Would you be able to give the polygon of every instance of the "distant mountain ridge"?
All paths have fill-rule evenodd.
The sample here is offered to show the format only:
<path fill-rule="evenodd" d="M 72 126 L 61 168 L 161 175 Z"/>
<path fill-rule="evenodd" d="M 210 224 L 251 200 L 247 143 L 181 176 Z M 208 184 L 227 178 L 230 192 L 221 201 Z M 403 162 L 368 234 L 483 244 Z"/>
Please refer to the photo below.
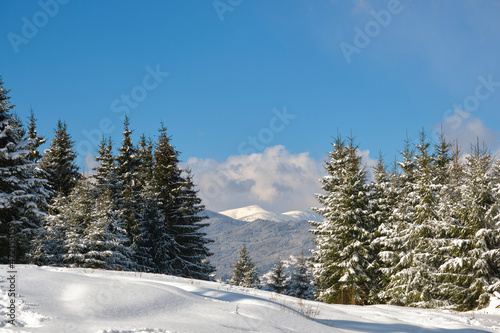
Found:
<path fill-rule="evenodd" d="M 241 221 L 253 222 L 257 220 L 265 220 L 277 222 L 294 221 L 322 221 L 322 217 L 318 214 L 311 211 L 301 211 L 299 210 L 287 212 L 279 214 L 267 211 L 259 206 L 257 205 L 252 205 L 243 207 L 224 211 L 218 213 Z"/>
<path fill-rule="evenodd" d="M 232 275 L 232 271 L 242 246 L 246 245 L 252 259 L 256 265 L 259 276 L 269 271 L 278 259 L 288 259 L 291 255 L 299 257 L 302 251 L 308 256 L 311 250 L 315 248 L 310 231 L 311 225 L 306 221 L 316 219 L 318 215 L 312 212 L 294 211 L 278 214 L 269 212 L 256 205 L 252 205 L 219 213 L 207 210 L 201 214 L 210 217 L 202 222 L 209 224 L 201 230 L 206 233 L 208 238 L 214 240 L 208 246 L 213 255 L 210 260 L 217 270 L 216 277 L 227 281 Z"/>

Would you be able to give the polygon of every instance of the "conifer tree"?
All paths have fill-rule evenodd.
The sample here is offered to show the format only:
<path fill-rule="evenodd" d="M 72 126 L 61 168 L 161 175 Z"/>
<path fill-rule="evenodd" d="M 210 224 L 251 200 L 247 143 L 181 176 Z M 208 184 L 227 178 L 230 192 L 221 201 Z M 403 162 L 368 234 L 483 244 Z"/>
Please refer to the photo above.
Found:
<path fill-rule="evenodd" d="M 69 231 L 69 225 L 66 208 L 68 207 L 69 201 L 67 197 L 63 197 L 60 192 L 52 201 L 52 204 L 48 205 L 47 212 L 42 219 L 43 223 L 42 228 L 38 231 L 33 243 L 33 248 L 30 260 L 33 264 L 44 266 L 64 266 L 63 256 L 66 254 L 66 246 L 64 241 Z"/>
<path fill-rule="evenodd" d="M 63 261 L 65 266 L 72 267 L 85 267 L 85 253 L 87 252 L 86 243 L 84 239 L 85 232 L 90 226 L 93 221 L 93 209 L 96 198 L 95 193 L 91 190 L 90 185 L 86 180 L 78 182 L 68 196 L 64 206 L 58 208 L 60 216 L 64 220 L 60 222 L 65 224 L 65 231 Z"/>
<path fill-rule="evenodd" d="M 201 222 L 209 217 L 201 215 L 205 208 L 197 194 L 192 177 L 191 171 L 187 168 L 179 194 L 182 200 L 182 205 L 180 209 L 181 216 L 179 220 L 181 232 L 175 234 L 175 240 L 181 247 L 180 257 L 186 264 L 186 268 L 181 275 L 188 276 L 198 279 L 211 280 L 210 274 L 214 272 L 215 268 L 206 262 L 207 258 L 212 255 L 206 246 L 213 241 L 206 238 L 206 233 L 199 230 L 209 225 Z"/>
<path fill-rule="evenodd" d="M 333 150 L 330 154 L 330 161 L 326 163 L 325 168 L 328 174 L 321 180 L 325 194 L 316 194 L 317 198 L 322 207 L 313 210 L 324 217 L 325 222 L 311 222 L 317 248 L 313 253 L 316 264 L 315 276 L 318 299 L 327 303 L 366 304 L 372 302 L 370 298 L 371 290 L 377 288 L 373 284 L 375 254 L 371 246 L 373 232 L 377 227 L 369 217 L 369 199 L 370 191 L 366 181 L 366 175 L 365 170 L 361 163 L 361 158 L 356 153 L 356 146 L 352 137 L 348 140 L 350 144 L 346 144 L 339 134 L 333 145 Z"/>
<path fill-rule="evenodd" d="M 271 289 L 273 291 L 277 293 L 282 293 L 286 290 L 286 286 L 285 284 L 287 280 L 288 277 L 285 272 L 284 269 L 285 268 L 282 260 L 280 258 L 273 268 L 272 271 L 268 285 Z"/>
<path fill-rule="evenodd" d="M 96 185 L 97 189 L 104 192 L 108 191 L 114 200 L 117 201 L 120 197 L 121 193 L 120 180 L 118 176 L 118 170 L 115 159 L 112 153 L 112 142 L 110 137 L 107 141 L 104 137 L 99 145 L 98 154 L 96 160 L 100 164 L 94 169 L 96 173 L 94 177 L 96 181 Z"/>
<path fill-rule="evenodd" d="M 239 258 L 236 263 L 233 271 L 234 275 L 230 281 L 232 285 L 247 287 L 255 287 L 259 282 L 258 275 L 256 270 L 255 265 L 252 261 L 247 251 L 246 245 L 244 245 L 240 251 Z"/>
<path fill-rule="evenodd" d="M 405 241 L 403 259 L 400 263 L 400 271 L 392 275 L 388 288 L 393 298 L 391 302 L 406 305 L 417 305 L 431 307 L 439 304 L 439 297 L 435 295 L 436 283 L 436 276 L 440 275 L 437 270 L 443 261 L 443 248 L 447 246 L 446 238 L 443 238 L 443 224 L 439 221 L 437 211 L 439 196 L 439 188 L 434 179 L 433 159 L 430 150 L 430 143 L 427 139 L 424 130 L 420 134 L 420 140 L 416 147 L 417 151 L 414 158 L 414 170 L 412 187 L 414 190 L 413 194 L 414 210 L 413 219 L 410 224 L 406 224 L 407 228 L 399 231 Z"/>
<path fill-rule="evenodd" d="M 133 144 L 131 138 L 132 131 L 129 128 L 130 122 L 128 116 L 125 116 L 122 145 L 119 150 L 119 155 L 116 157 L 117 169 L 121 187 L 121 202 L 120 206 L 122 213 L 122 219 L 125 222 L 127 233 L 132 241 L 134 230 L 137 226 L 137 222 L 139 218 L 137 205 L 140 188 L 138 182 L 139 157 L 137 155 L 136 149 Z"/>
<path fill-rule="evenodd" d="M 51 142 L 50 147 L 44 151 L 44 156 L 40 159 L 39 166 L 45 173 L 44 174 L 47 180 L 48 188 L 52 191 L 51 198 L 55 197 L 59 193 L 67 197 L 80 178 L 77 165 L 75 163 L 76 154 L 73 149 L 74 142 L 71 140 L 71 136 L 67 131 L 67 127 L 66 123 L 59 120 L 55 130 L 55 136 Z"/>
<path fill-rule="evenodd" d="M 33 109 L 31 107 L 30 111 L 30 115 L 28 119 L 28 139 L 32 142 L 30 145 L 30 152 L 29 159 L 34 162 L 38 162 L 42 156 L 38 148 L 46 142 L 46 139 L 42 136 L 38 136 L 36 128 L 36 123 L 37 119 L 35 118 Z"/>
<path fill-rule="evenodd" d="M 463 241 L 459 243 L 458 259 L 451 263 L 447 263 L 447 268 L 463 277 L 468 274 L 469 279 L 462 278 L 460 282 L 468 284 L 467 291 L 458 295 L 464 308 L 468 309 L 487 306 L 489 299 L 488 292 L 498 291 L 500 276 L 499 266 L 500 258 L 500 230 L 498 226 L 499 203 L 496 199 L 495 188 L 495 171 L 492 155 L 486 147 L 479 145 L 479 139 L 477 144 L 471 147 L 471 153 L 467 156 L 463 171 L 463 184 L 461 188 L 462 207 L 459 218 L 463 225 L 461 226 Z"/>
<path fill-rule="evenodd" d="M 29 159 L 30 147 L 34 141 L 22 137 L 25 133 L 19 120 L 10 113 L 13 106 L 9 102 L 8 91 L 3 88 L 3 82 L 0 77 L 0 262 L 5 263 L 11 262 L 16 263 L 26 263 L 28 259 L 33 238 L 40 227 L 40 219 L 43 215 L 40 209 L 45 203 L 47 193 L 44 186 L 44 182 L 39 177 L 39 173 L 34 162 Z"/>
<path fill-rule="evenodd" d="M 307 258 L 305 258 L 304 253 L 302 253 L 294 267 L 295 271 L 287 282 L 285 294 L 288 295 L 308 300 L 314 300 L 314 289 L 313 278 L 309 268 L 310 264 L 308 262 Z"/>
<path fill-rule="evenodd" d="M 104 190 L 99 192 L 94 203 L 92 213 L 92 221 L 84 231 L 83 238 L 84 254 L 83 267 L 107 269 L 110 270 L 127 270 L 134 269 L 135 265 L 132 260 L 134 256 L 133 252 L 128 245 L 128 240 L 125 229 L 118 210 L 116 208 L 116 202 L 111 195 L 110 190 Z"/>
<path fill-rule="evenodd" d="M 159 207 L 160 213 L 163 217 L 163 225 L 160 227 L 163 231 L 161 237 L 161 244 L 156 245 L 165 252 L 165 258 L 169 258 L 167 262 L 163 262 L 164 269 L 170 269 L 164 273 L 189 277 L 185 273 L 189 266 L 189 263 L 179 256 L 183 249 L 179 243 L 175 239 L 184 232 L 180 222 L 182 215 L 181 210 L 183 203 L 180 193 L 184 182 L 179 167 L 178 153 L 170 143 L 170 138 L 167 134 L 166 129 L 161 123 L 159 134 L 154 153 L 154 161 L 153 174 L 156 196 L 159 203 Z"/>

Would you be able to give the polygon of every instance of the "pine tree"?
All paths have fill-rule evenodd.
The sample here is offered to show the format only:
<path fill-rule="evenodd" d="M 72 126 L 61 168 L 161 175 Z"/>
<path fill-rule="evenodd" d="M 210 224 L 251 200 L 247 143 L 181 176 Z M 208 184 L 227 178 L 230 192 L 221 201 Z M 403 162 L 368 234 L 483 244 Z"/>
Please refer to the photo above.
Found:
<path fill-rule="evenodd" d="M 477 145 L 473 146 L 463 168 L 463 184 L 461 188 L 462 207 L 458 217 L 462 224 L 461 229 L 462 240 L 455 249 L 458 253 L 456 260 L 447 264 L 445 268 L 460 276 L 460 286 L 464 287 L 468 286 L 467 290 L 453 296 L 460 300 L 464 309 L 468 309 L 487 306 L 489 298 L 488 292 L 498 291 L 500 276 L 499 266 L 500 258 L 500 230 L 498 226 L 499 203 L 496 199 L 495 186 L 495 170 L 492 155 L 486 147 L 480 146 L 479 139 Z"/>
<path fill-rule="evenodd" d="M 371 298 L 378 302 L 378 295 L 379 289 L 384 288 L 388 282 L 387 270 L 397 262 L 397 256 L 390 246 L 392 240 L 390 235 L 394 227 L 393 209 L 397 198 L 397 189 L 392 181 L 397 179 L 397 169 L 391 174 L 388 173 L 384 162 L 382 153 L 380 152 L 376 164 L 373 169 L 374 179 L 375 182 L 371 184 L 370 209 L 370 217 L 378 227 L 373 236 L 372 248 L 377 255 L 374 265 L 377 269 L 377 276 L 374 276 L 378 288 L 372 289 Z"/>
<path fill-rule="evenodd" d="M 46 192 L 43 181 L 39 177 L 39 173 L 34 162 L 29 160 L 30 146 L 34 144 L 32 140 L 23 138 L 24 132 L 22 125 L 18 119 L 14 118 L 10 111 L 13 107 L 9 102 L 8 91 L 3 88 L 3 82 L 0 77 L 0 262 L 5 263 L 24 263 L 28 261 L 32 241 L 40 227 L 40 219 L 44 216 L 39 208 L 46 204 Z"/>
<path fill-rule="evenodd" d="M 99 145 L 98 154 L 96 160 L 100 164 L 94 169 L 96 173 L 94 176 L 96 182 L 96 186 L 99 190 L 104 192 L 108 191 L 114 200 L 117 201 L 120 197 L 121 188 L 120 185 L 120 180 L 118 176 L 118 170 L 115 159 L 112 153 L 112 142 L 110 137 L 107 141 L 104 137 Z"/>
<path fill-rule="evenodd" d="M 116 208 L 116 201 L 113 199 L 109 190 L 103 190 L 98 193 L 92 212 L 92 221 L 84 231 L 83 239 L 84 253 L 83 267 L 107 269 L 108 270 L 128 270 L 136 268 L 133 262 L 134 253 L 128 245 L 128 240 L 125 229 L 118 210 Z"/>
<path fill-rule="evenodd" d="M 294 267 L 295 271 L 287 282 L 285 294 L 288 295 L 308 300 L 314 300 L 314 291 L 313 277 L 310 271 L 309 267 L 310 265 L 304 255 L 304 253 L 302 253 Z"/>
<path fill-rule="evenodd" d="M 284 269 L 285 268 L 282 260 L 279 259 L 278 261 L 273 268 L 269 283 L 267 284 L 269 288 L 273 291 L 277 293 L 283 293 L 286 289 L 285 283 L 286 283 L 288 277 L 285 272 Z"/>
<path fill-rule="evenodd" d="M 30 111 L 30 115 L 28 119 L 29 120 L 28 125 L 28 139 L 33 143 L 30 146 L 30 151 L 29 159 L 34 162 L 38 162 L 42 157 L 38 149 L 42 145 L 47 141 L 43 136 L 38 136 L 36 128 L 36 123 L 37 119 L 35 118 L 33 109 L 31 107 Z"/>
<path fill-rule="evenodd" d="M 352 138 L 348 139 L 350 144 L 346 145 L 339 134 L 333 145 L 333 150 L 330 154 L 330 160 L 325 167 L 328 174 L 322 180 L 322 187 L 326 194 L 316 194 L 317 198 L 322 207 L 313 210 L 324 217 L 325 222 L 311 222 L 317 248 L 313 253 L 316 264 L 315 276 L 318 299 L 327 303 L 366 304 L 372 302 L 370 296 L 372 288 L 376 288 L 373 284 L 375 254 L 371 246 L 373 233 L 377 226 L 369 217 L 369 199 L 370 191 L 366 181 L 366 173 L 361 164 L 361 158 L 356 153 L 357 148 Z"/>
<path fill-rule="evenodd" d="M 142 135 L 137 149 L 137 153 L 139 160 L 139 166 L 137 176 L 138 185 L 140 187 L 138 207 L 140 218 L 137 223 L 137 226 L 134 232 L 132 247 L 135 253 L 135 260 L 138 271 L 155 272 L 159 271 L 159 265 L 155 264 L 155 260 L 160 263 L 171 258 L 164 259 L 156 257 L 159 252 L 155 250 L 155 236 L 167 233 L 166 229 L 161 231 L 159 228 L 165 228 L 164 218 L 160 210 L 160 203 L 158 198 L 158 194 L 155 190 L 153 175 L 153 167 L 154 163 L 153 152 L 153 146 L 151 140 L 147 141 L 145 136 Z M 172 243 L 173 241 L 167 242 Z"/>
<path fill-rule="evenodd" d="M 62 257 L 64 265 L 71 267 L 86 267 L 85 264 L 86 259 L 85 255 L 87 251 L 87 243 L 84 237 L 87 230 L 94 221 L 93 210 L 96 199 L 95 192 L 91 190 L 90 185 L 87 181 L 79 181 L 68 196 L 66 201 L 61 201 L 65 206 L 56 207 L 62 220 L 57 222 L 60 225 L 64 225 L 65 236 L 63 246 L 64 251 Z"/>
<path fill-rule="evenodd" d="M 213 241 L 206 238 L 206 234 L 199 230 L 209 225 L 201 222 L 209 217 L 201 214 L 205 210 L 205 206 L 201 204 L 201 200 L 197 195 L 193 181 L 191 171 L 187 168 L 185 177 L 179 193 L 182 203 L 180 210 L 181 215 L 179 228 L 181 232 L 176 234 L 175 240 L 181 247 L 180 257 L 186 264 L 184 272 L 181 275 L 204 280 L 212 280 L 210 274 L 214 272 L 215 268 L 206 262 L 207 258 L 212 255 L 206 246 Z"/>
<path fill-rule="evenodd" d="M 55 136 L 51 142 L 50 147 L 44 151 L 44 156 L 40 159 L 39 166 L 45 173 L 44 175 L 46 178 L 48 183 L 48 187 L 52 192 L 51 199 L 59 193 L 67 197 L 80 178 L 77 165 L 75 163 L 76 154 L 73 149 L 74 143 L 67 131 L 67 127 L 66 123 L 59 120 L 55 130 Z"/>
<path fill-rule="evenodd" d="M 68 233 L 69 223 L 66 214 L 65 208 L 69 206 L 69 200 L 67 197 L 63 197 L 60 192 L 53 200 L 51 204 L 47 206 L 47 213 L 43 218 L 43 226 L 38 232 L 34 240 L 33 250 L 31 254 L 31 262 L 37 265 L 46 266 L 64 266 L 63 257 L 66 253 L 66 247 L 64 241 Z"/>
<path fill-rule="evenodd" d="M 132 241 L 133 238 L 134 230 L 137 226 L 137 220 L 139 219 L 137 203 L 139 199 L 138 196 L 140 189 L 138 181 L 139 158 L 131 139 L 132 132 L 129 128 L 130 123 L 128 116 L 125 115 L 122 145 L 119 150 L 119 155 L 116 157 L 117 169 L 121 187 L 121 202 L 120 207 L 122 211 L 122 218 L 126 226 L 127 234 Z"/>
<path fill-rule="evenodd" d="M 161 238 L 161 244 L 157 244 L 161 250 L 165 252 L 165 258 L 169 257 L 168 262 L 162 262 L 163 270 L 169 269 L 163 273 L 190 277 L 185 273 L 189 266 L 189 263 L 179 256 L 183 249 L 179 243 L 177 243 L 177 239 L 183 232 L 181 221 L 182 214 L 181 210 L 183 203 L 180 193 L 184 182 L 179 167 L 178 153 L 170 143 L 170 138 L 166 132 L 166 128 L 161 124 L 159 134 L 154 153 L 154 160 L 153 175 L 155 187 L 155 195 L 159 203 L 159 207 L 160 213 L 163 217 L 162 221 L 163 225 L 158 227 L 162 230 Z"/>
<path fill-rule="evenodd" d="M 233 285 L 246 287 L 250 288 L 258 285 L 259 281 L 257 272 L 255 268 L 255 265 L 252 261 L 247 251 L 246 245 L 244 245 L 240 251 L 239 258 L 236 263 L 233 271 L 234 275 L 230 282 Z"/>

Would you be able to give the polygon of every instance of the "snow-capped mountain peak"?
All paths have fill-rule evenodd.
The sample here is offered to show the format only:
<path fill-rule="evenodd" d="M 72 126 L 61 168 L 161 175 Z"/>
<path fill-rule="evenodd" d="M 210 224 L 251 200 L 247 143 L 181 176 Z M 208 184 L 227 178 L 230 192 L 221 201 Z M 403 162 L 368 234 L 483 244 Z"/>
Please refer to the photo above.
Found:
<path fill-rule="evenodd" d="M 264 220 L 268 220 L 276 222 L 281 222 L 293 220 L 303 220 L 322 221 L 322 217 L 313 212 L 307 211 L 299 211 L 299 210 L 287 212 L 280 214 L 274 213 L 266 210 L 257 205 L 252 205 L 243 207 L 224 211 L 218 213 L 231 217 L 231 218 L 249 222 L 251 222 L 260 219 Z"/>
<path fill-rule="evenodd" d="M 276 222 L 281 222 L 286 221 L 285 217 L 265 210 L 257 205 L 252 205 L 244 207 L 223 211 L 219 213 L 228 216 L 232 218 L 249 222 L 252 222 L 258 219 L 275 221 Z"/>

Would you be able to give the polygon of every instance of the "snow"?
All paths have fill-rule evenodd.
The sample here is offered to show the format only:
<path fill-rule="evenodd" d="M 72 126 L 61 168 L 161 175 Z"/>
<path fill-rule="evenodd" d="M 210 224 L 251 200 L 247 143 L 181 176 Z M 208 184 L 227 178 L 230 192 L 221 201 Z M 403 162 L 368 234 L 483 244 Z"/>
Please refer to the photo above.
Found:
<path fill-rule="evenodd" d="M 489 308 L 473 312 L 459 313 L 450 311 L 400 307 L 384 305 L 368 306 L 334 305 L 302 300 L 265 291 L 232 286 L 225 284 L 154 274 L 97 270 L 29 266 L 23 265 L 17 266 L 16 303 L 17 326 L 7 325 L 7 265 L 0 267 L 0 287 L 2 291 L 0 306 L 0 332 L 120 333 L 133 332 L 161 333 L 170 332 L 229 332 L 242 331 L 265 332 L 375 332 L 471 333 L 500 332 L 500 309 L 495 308 L 500 302 L 499 298 L 494 298 Z"/>
<path fill-rule="evenodd" d="M 252 222 L 259 219 L 263 220 L 267 220 L 277 222 L 281 222 L 293 220 L 305 220 L 322 221 L 322 217 L 315 213 L 307 211 L 293 211 L 287 212 L 280 214 L 270 212 L 264 209 L 257 205 L 251 205 L 243 207 L 224 211 L 218 213 L 235 219 L 250 222 Z"/>

